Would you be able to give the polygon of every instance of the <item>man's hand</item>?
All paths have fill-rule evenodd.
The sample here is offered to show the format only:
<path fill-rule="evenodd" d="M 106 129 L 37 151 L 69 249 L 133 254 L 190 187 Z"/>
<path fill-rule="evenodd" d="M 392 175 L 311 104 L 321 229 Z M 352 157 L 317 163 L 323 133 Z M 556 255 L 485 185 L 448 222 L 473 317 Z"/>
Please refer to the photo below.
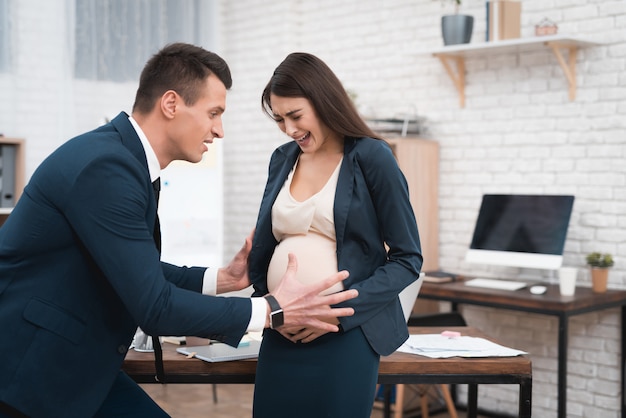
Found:
<path fill-rule="evenodd" d="M 248 256 L 251 250 L 254 233 L 253 229 L 249 236 L 246 238 L 243 246 L 227 266 L 219 269 L 217 275 L 217 294 L 245 289 L 247 287 L 251 285 L 248 273 Z"/>
<path fill-rule="evenodd" d="M 338 272 L 317 283 L 309 285 L 304 285 L 295 278 L 297 267 L 297 261 L 296 256 L 290 253 L 286 272 L 278 286 L 271 294 L 276 298 L 283 311 L 284 319 L 283 327 L 287 330 L 291 330 L 307 328 L 312 328 L 322 332 L 337 332 L 339 329 L 337 325 L 326 322 L 318 318 L 334 318 L 353 315 L 355 311 L 351 308 L 331 308 L 332 305 L 357 297 L 359 292 L 354 289 L 347 290 L 327 295 L 320 295 L 320 293 L 348 277 L 349 273 L 345 271 Z"/>

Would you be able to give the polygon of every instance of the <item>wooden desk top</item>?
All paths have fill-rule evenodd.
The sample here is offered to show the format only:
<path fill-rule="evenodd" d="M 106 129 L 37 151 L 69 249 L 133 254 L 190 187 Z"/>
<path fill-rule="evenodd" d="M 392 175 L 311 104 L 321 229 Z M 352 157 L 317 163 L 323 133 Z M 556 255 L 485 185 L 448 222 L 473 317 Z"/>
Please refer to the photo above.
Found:
<path fill-rule="evenodd" d="M 436 359 L 407 353 L 395 352 L 389 356 L 381 357 L 379 369 L 379 375 L 394 374 L 435 374 L 439 375 L 454 374 L 525 374 L 530 375 L 532 367 L 530 359 L 526 356 L 506 357 L 462 358 L 457 357 Z M 409 327 L 410 334 L 438 334 L 445 330 L 459 331 L 463 336 L 481 337 L 496 342 L 494 338 L 488 336 L 478 329 L 471 327 Z"/>
<path fill-rule="evenodd" d="M 463 278 L 453 282 L 443 283 L 434 283 L 424 282 L 419 294 L 420 298 L 440 300 L 453 302 L 505 308 L 557 315 L 562 314 L 576 314 L 626 305 L 626 290 L 609 290 L 605 293 L 594 293 L 590 288 L 577 286 L 574 296 L 561 296 L 558 285 L 543 283 L 530 283 L 527 287 L 514 291 L 465 286 Z M 541 284 L 547 287 L 546 293 L 539 295 L 530 294 L 529 288 L 534 284 Z"/>
<path fill-rule="evenodd" d="M 508 357 L 431 359 L 427 357 L 397 352 L 389 356 L 381 357 L 379 372 L 380 377 L 390 376 L 405 377 L 420 375 L 454 376 L 463 375 L 518 375 L 531 376 L 532 371 L 531 360 L 524 356 Z M 214 377 L 217 381 L 221 377 L 227 376 L 230 383 L 249 383 L 253 381 L 257 362 L 255 359 L 210 363 L 194 358 L 189 358 L 175 351 L 177 346 L 164 342 L 163 347 L 164 366 L 166 374 L 175 374 L 182 380 L 187 376 L 195 376 L 200 380 L 203 376 L 207 381 Z M 153 353 L 142 353 L 130 350 L 127 355 L 122 368 L 125 372 L 139 381 L 145 381 L 155 374 L 154 359 Z M 444 330 L 457 330 L 463 335 L 476 336 L 494 340 L 477 329 L 470 327 L 410 327 L 411 334 L 428 334 L 439 333 Z"/>

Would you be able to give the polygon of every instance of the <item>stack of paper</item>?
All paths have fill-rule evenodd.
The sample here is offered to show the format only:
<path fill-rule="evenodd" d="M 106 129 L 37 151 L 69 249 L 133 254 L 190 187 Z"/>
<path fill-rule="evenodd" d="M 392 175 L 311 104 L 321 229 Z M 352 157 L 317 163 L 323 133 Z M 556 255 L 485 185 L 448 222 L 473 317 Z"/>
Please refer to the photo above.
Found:
<path fill-rule="evenodd" d="M 418 334 L 416 335 L 410 335 L 407 341 L 396 351 L 425 356 L 432 358 L 467 357 L 509 357 L 527 354 L 526 352 L 505 347 L 485 339 L 477 337 L 462 336 L 458 337 L 447 337 L 440 334 Z"/>

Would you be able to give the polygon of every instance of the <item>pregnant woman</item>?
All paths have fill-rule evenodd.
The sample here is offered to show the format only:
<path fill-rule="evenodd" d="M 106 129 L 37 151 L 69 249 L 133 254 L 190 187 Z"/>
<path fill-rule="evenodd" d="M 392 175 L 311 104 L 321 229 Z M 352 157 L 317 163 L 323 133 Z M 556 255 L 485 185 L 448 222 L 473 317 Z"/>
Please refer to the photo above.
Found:
<path fill-rule="evenodd" d="M 313 318 L 310 327 L 293 329 L 280 324 L 280 306 L 273 305 L 272 326 L 264 334 L 256 375 L 253 416 L 257 418 L 303 417 L 370 418 L 373 403 L 380 355 L 389 355 L 407 339 L 408 333 L 398 296 L 405 287 L 418 279 L 422 258 L 416 221 L 409 199 L 407 183 L 387 143 L 376 137 L 359 115 L 339 80 L 325 63 L 311 54 L 293 52 L 276 68 L 262 95 L 263 109 L 291 140 L 275 150 L 270 160 L 268 178 L 260 208 L 251 252 L 249 258 L 250 278 L 257 296 L 265 295 L 277 286 L 290 254 L 297 256 L 297 279 L 304 283 L 316 282 L 340 270 L 347 270 L 350 276 L 330 291 L 353 288 L 359 291 L 359 297 L 342 304 L 354 308 L 354 316 Z M 338 332 L 328 332 L 315 327 L 314 319 L 337 325 Z"/>

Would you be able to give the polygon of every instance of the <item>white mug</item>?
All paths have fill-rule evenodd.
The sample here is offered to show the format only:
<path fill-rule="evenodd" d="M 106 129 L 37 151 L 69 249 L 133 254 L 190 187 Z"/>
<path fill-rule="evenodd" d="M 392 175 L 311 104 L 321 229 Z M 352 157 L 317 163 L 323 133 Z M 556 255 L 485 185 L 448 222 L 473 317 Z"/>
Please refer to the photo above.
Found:
<path fill-rule="evenodd" d="M 566 296 L 573 296 L 575 292 L 577 275 L 577 268 L 573 267 L 561 267 L 559 270 L 559 283 L 560 291 L 561 295 Z"/>

